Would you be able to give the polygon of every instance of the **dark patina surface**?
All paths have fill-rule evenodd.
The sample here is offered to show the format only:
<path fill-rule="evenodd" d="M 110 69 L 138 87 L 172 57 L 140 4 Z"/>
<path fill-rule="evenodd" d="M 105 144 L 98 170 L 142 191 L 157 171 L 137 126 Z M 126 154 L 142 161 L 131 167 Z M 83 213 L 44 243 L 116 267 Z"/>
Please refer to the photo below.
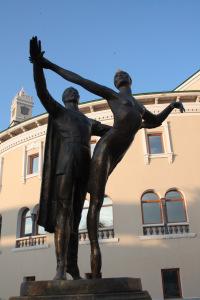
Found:
<path fill-rule="evenodd" d="M 15 300 L 19 299 L 24 300 L 39 300 L 48 299 L 57 300 L 61 299 L 72 300 L 94 300 L 98 299 L 117 300 L 127 300 L 125 299 L 134 300 L 151 300 L 151 298 L 147 292 L 142 290 L 141 283 L 140 279 L 128 278 L 106 278 L 99 280 L 100 279 L 87 280 L 67 281 L 63 280 L 57 281 L 49 281 L 27 282 L 22 283 L 21 288 L 20 297 L 13 297 L 9 300 Z"/>

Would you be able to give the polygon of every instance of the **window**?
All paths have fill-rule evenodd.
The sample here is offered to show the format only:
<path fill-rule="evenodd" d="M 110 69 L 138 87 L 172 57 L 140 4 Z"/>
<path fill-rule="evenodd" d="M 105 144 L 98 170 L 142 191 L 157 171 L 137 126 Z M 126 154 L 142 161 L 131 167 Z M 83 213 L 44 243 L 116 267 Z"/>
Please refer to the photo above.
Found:
<path fill-rule="evenodd" d="M 105 196 L 104 199 L 103 205 L 100 212 L 99 228 L 112 228 L 113 226 L 113 211 L 112 200 L 107 196 Z"/>
<path fill-rule="evenodd" d="M 90 146 L 91 150 L 91 158 L 92 156 L 97 142 L 96 140 L 91 140 Z"/>
<path fill-rule="evenodd" d="M 169 122 L 165 121 L 159 128 L 152 129 L 148 129 L 144 128 L 141 131 L 141 135 L 144 153 L 144 163 L 148 165 L 149 164 L 155 159 L 165 158 L 167 159 L 169 164 L 173 163 L 174 159 L 175 159 L 173 151 L 171 138 L 170 135 L 170 131 Z"/>
<path fill-rule="evenodd" d="M 160 200 L 157 194 L 151 191 L 144 193 L 141 200 L 142 200 L 142 208 L 143 224 L 159 224 L 163 222 L 162 217 L 161 201 Z"/>
<path fill-rule="evenodd" d="M 23 212 L 21 218 L 21 228 L 20 237 L 31 236 L 32 234 L 32 227 L 33 227 L 31 214 L 29 209 L 27 207 Z"/>
<path fill-rule="evenodd" d="M 163 287 L 163 291 L 164 299 L 175 298 L 181 298 L 182 296 L 180 278 L 179 269 L 162 269 L 161 271 Z"/>
<path fill-rule="evenodd" d="M 187 218 L 184 198 L 180 192 L 176 189 L 172 189 L 166 192 L 165 197 L 160 199 L 158 195 L 154 191 L 150 191 L 146 192 L 142 195 L 141 202 L 142 209 L 143 231 L 143 235 L 153 235 L 174 234 L 178 234 L 189 233 L 189 225 L 187 222 Z"/>
<path fill-rule="evenodd" d="M 38 173 L 38 167 L 39 157 L 39 153 L 34 153 L 36 154 L 30 155 L 28 157 L 28 167 L 27 172 L 28 176 L 30 174 Z"/>
<path fill-rule="evenodd" d="M 148 142 L 148 146 L 149 154 L 157 154 L 164 153 L 163 141 L 162 134 L 163 133 L 149 133 L 147 134 Z"/>
<path fill-rule="evenodd" d="M 37 224 L 38 216 L 38 212 L 39 212 L 37 208 L 37 212 L 35 222 L 36 231 L 35 234 L 38 235 L 45 235 L 46 233 L 46 232 L 44 228 L 44 227 L 41 226 Z"/>
<path fill-rule="evenodd" d="M 167 222 L 170 223 L 187 222 L 186 214 L 185 205 L 183 197 L 179 191 L 175 190 L 171 190 L 166 193 L 165 198 L 166 204 L 166 208 Z"/>
<path fill-rule="evenodd" d="M 114 238 L 113 219 L 113 209 L 112 200 L 107 196 L 105 196 L 104 199 L 103 205 L 100 211 L 99 228 L 99 237 L 102 239 L 107 238 L 105 239 Z M 82 211 L 82 217 L 79 226 L 79 236 L 80 240 L 85 240 L 88 238 L 86 232 L 87 234 L 87 216 L 89 205 L 89 201 L 85 199 L 84 207 Z"/>
<path fill-rule="evenodd" d="M 112 201 L 109 197 L 105 196 L 104 199 L 103 205 L 100 211 L 100 217 L 99 224 L 99 228 L 112 228 L 113 226 L 113 214 Z M 85 200 L 84 207 L 82 212 L 82 216 L 79 227 L 79 230 L 86 230 L 87 228 L 87 216 L 89 205 L 89 201 L 87 200 Z"/>
<path fill-rule="evenodd" d="M 37 225 L 38 211 L 38 205 L 36 205 L 31 212 L 27 207 L 25 208 L 20 209 L 19 213 L 18 214 L 17 231 L 16 248 L 32 247 L 33 246 L 45 247 L 47 238 L 46 235 L 46 231 L 45 233 L 44 228 Z"/>

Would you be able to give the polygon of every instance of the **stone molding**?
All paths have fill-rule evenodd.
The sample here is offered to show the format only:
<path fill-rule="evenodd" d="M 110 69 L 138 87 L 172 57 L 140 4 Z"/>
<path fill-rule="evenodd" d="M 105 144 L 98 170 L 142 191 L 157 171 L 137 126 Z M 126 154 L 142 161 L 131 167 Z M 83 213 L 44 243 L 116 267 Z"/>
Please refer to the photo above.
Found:
<path fill-rule="evenodd" d="M 23 144 L 27 144 L 28 147 L 34 147 L 35 143 L 37 143 L 33 140 L 46 136 L 46 131 L 47 125 L 43 125 L 25 132 L 18 134 L 20 135 L 15 136 L 8 140 L 4 142 L 0 145 L 0 154 L 4 153 Z M 29 141 L 33 141 L 30 146 L 28 146 Z"/>
<path fill-rule="evenodd" d="M 197 237 L 197 233 L 185 233 L 183 234 L 174 234 L 158 235 L 151 235 L 143 236 L 139 236 L 137 237 L 141 240 L 155 240 L 168 239 L 172 239 L 189 238 L 193 238 Z"/>

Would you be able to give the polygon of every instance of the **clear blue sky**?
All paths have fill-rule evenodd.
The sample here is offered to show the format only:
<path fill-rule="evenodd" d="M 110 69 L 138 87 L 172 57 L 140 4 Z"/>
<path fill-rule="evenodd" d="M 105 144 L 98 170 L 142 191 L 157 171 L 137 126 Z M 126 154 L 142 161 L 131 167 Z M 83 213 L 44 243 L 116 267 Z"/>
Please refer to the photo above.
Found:
<path fill-rule="evenodd" d="M 128 71 L 133 78 L 133 93 L 156 91 L 171 90 L 188 77 L 199 69 L 200 63 L 200 0 L 194 0 L 78 0 L 33 0 L 0 0 L 0 29 L 1 43 L 0 70 L 1 88 L 0 131 L 9 126 L 11 100 L 23 85 L 28 94 L 33 96 L 35 104 L 33 114 L 37 115 L 45 111 L 39 102 L 35 91 L 32 74 L 32 66 L 28 60 L 28 49 L 29 39 L 35 34 L 41 39 L 47 58 L 62 66 L 105 85 L 113 88 L 113 75 L 118 68 Z M 59 100 L 64 89 L 72 85 L 49 71 L 46 71 L 48 89 L 55 99 Z M 96 96 L 78 88 L 80 92 L 82 101 L 95 100 Z"/>

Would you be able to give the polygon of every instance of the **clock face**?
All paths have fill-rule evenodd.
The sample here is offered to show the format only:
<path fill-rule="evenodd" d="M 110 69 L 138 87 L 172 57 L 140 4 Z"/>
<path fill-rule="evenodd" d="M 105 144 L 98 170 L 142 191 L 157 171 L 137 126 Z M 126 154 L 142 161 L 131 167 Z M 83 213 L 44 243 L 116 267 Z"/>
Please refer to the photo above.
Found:
<path fill-rule="evenodd" d="M 21 114 L 24 115 L 28 115 L 29 113 L 29 108 L 25 106 L 21 106 Z"/>

